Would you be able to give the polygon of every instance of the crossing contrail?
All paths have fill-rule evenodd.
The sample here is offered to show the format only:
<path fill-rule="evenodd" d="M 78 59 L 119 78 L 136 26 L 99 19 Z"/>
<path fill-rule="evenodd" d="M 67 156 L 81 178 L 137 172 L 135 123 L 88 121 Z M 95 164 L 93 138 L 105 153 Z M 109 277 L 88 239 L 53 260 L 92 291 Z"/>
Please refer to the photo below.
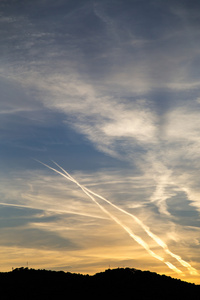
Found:
<path fill-rule="evenodd" d="M 165 242 L 163 242 L 160 238 L 150 231 L 149 227 L 144 224 L 139 218 L 130 213 L 114 204 L 105 198 L 98 194 L 85 187 L 84 188 L 85 190 L 91 194 L 101 199 L 106 202 L 113 207 L 118 210 L 134 219 L 134 220 L 137 224 L 141 226 L 141 227 L 147 234 L 149 236 L 161 247 L 164 249 L 165 253 L 176 259 L 181 265 L 187 268 L 191 275 L 198 275 L 198 273 L 196 269 L 192 267 L 189 263 L 185 261 L 178 255 L 177 255 L 170 251 L 168 247 Z M 57 166 L 66 174 L 68 178 L 67 179 L 72 181 L 77 184 L 77 181 L 64 169 L 57 163 L 55 161 L 51 161 Z M 64 175 L 63 173 L 62 177 Z"/>
<path fill-rule="evenodd" d="M 164 261 L 164 258 L 158 255 L 150 249 L 147 243 L 140 237 L 134 234 L 130 228 L 126 226 L 116 217 L 112 214 L 99 203 L 91 194 L 98 197 L 123 212 L 125 212 L 125 211 L 115 205 L 114 205 L 109 201 L 101 196 L 93 192 L 82 185 L 77 181 L 65 170 L 61 167 L 55 162 L 54 163 L 66 174 L 64 174 L 56 169 L 49 166 L 50 165 L 44 164 L 44 163 L 37 160 L 40 163 L 69 180 L 73 182 L 78 186 L 79 186 L 84 193 L 107 215 L 127 232 L 132 239 L 133 239 L 140 245 L 153 257 L 164 263 L 171 269 L 177 273 L 183 275 L 183 272 L 174 266 L 172 263 Z"/>

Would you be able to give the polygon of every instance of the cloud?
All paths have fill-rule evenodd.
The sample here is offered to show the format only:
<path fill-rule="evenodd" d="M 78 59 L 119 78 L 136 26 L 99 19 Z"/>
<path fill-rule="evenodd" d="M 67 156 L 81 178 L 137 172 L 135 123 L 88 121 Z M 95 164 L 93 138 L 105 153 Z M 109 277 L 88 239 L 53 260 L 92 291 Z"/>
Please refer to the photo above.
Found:
<path fill-rule="evenodd" d="M 185 220 L 183 210 L 178 209 L 177 204 L 181 200 L 181 208 L 185 207 L 187 202 L 192 211 L 199 211 L 199 186 L 198 182 L 199 156 L 199 107 L 198 90 L 200 85 L 199 74 L 199 31 L 197 19 L 198 10 L 176 1 L 170 1 L 161 5 L 161 1 L 144 3 L 135 2 L 128 5 L 123 1 L 112 2 L 100 1 L 73 4 L 69 2 L 50 3 L 44 14 L 45 1 L 33 5 L 29 4 L 33 9 L 22 9 L 20 15 L 7 4 L 7 11 L 3 9 L 1 19 L 3 31 L 1 49 L 4 54 L 1 67 L 1 82 L 2 100 L 0 104 L 1 125 L 3 136 L 7 136 L 6 143 L 20 147 L 21 155 L 25 156 L 21 149 L 31 149 L 43 127 L 49 128 L 49 134 L 46 129 L 37 148 L 60 157 L 62 151 L 46 143 L 48 134 L 53 140 L 57 135 L 52 130 L 54 123 L 62 125 L 63 139 L 67 138 L 65 134 L 71 127 L 75 136 L 82 136 L 85 144 L 89 144 L 95 154 L 101 151 L 103 159 L 110 156 L 116 165 L 111 171 L 109 162 L 106 169 L 95 172 L 89 157 L 85 164 L 92 174 L 75 173 L 85 183 L 94 185 L 97 191 L 123 207 L 135 212 L 149 225 L 154 224 L 158 234 L 168 232 L 174 242 L 178 237 L 178 233 L 183 236 L 184 229 L 180 230 L 181 218 Z M 55 225 L 55 234 L 68 237 L 64 227 L 66 216 L 73 216 L 70 229 L 83 219 L 90 218 L 100 223 L 108 220 L 98 209 L 89 204 L 80 191 L 73 192 L 64 185 L 45 173 L 39 175 L 34 172 L 18 180 L 9 178 L 12 188 L 7 184 L 3 187 L 4 195 L 1 202 L 31 209 L 36 208 L 52 215 L 60 216 L 58 226 L 52 221 L 46 222 L 42 220 L 32 221 L 29 227 L 44 231 L 52 232 Z M 62 158 L 70 155 L 69 149 L 64 148 Z M 186 226 L 194 227 L 191 215 Z M 186 240 L 190 239 L 191 227 L 186 235 Z M 33 191 L 27 186 L 28 182 L 34 185 Z M 81 156 L 82 148 L 73 155 Z M 38 130 L 26 130 L 36 125 Z M 184 256 L 189 255 L 189 245 Z M 120 165 L 120 172 L 115 171 Z M 81 168 L 77 162 L 76 169 Z"/>
<path fill-rule="evenodd" d="M 21 242 L 26 240 L 26 234 L 29 234 L 30 243 L 25 246 L 34 249 L 35 253 L 40 253 L 44 240 L 50 247 L 53 240 L 57 241 L 55 246 L 51 247 L 52 251 L 59 245 L 60 257 L 66 257 L 66 261 L 71 261 L 71 265 L 76 269 L 76 264 L 88 270 L 92 270 L 84 257 L 91 257 L 91 261 L 102 267 L 109 261 L 109 251 L 113 250 L 117 248 L 116 254 L 113 258 L 113 264 L 123 264 L 124 258 L 130 257 L 130 263 L 134 264 L 135 260 L 131 261 L 132 255 L 136 253 L 139 261 L 145 261 L 146 255 L 138 249 L 134 242 L 130 243 L 127 235 L 108 219 L 97 207 L 92 205 L 90 200 L 80 191 L 75 189 L 69 182 L 62 181 L 62 178 L 48 174 L 38 170 L 38 171 L 15 173 L 12 178 L 2 181 L 4 189 L 1 189 L 1 199 L 9 205 L 13 203 L 16 205 L 15 209 L 22 209 L 33 213 L 33 217 L 25 218 L 23 227 L 16 227 L 16 235 Z M 131 171 L 114 171 L 107 168 L 101 171 L 84 173 L 79 171 L 74 175 L 81 183 L 107 198 L 129 212 L 139 217 L 150 230 L 168 244 L 169 248 L 172 252 L 177 253 L 177 242 L 179 245 L 179 253 L 184 260 L 190 261 L 191 256 L 190 249 L 196 245 L 195 239 L 197 234 L 192 225 L 186 229 L 173 219 L 174 223 L 166 216 L 158 215 L 155 209 L 154 203 L 150 204 L 149 199 L 155 187 L 151 174 L 146 174 L 146 178 L 143 176 L 133 176 Z M 134 224 L 134 232 L 146 239 L 154 251 L 159 255 L 159 249 L 143 231 L 137 224 Z M 132 228 L 132 221 L 124 217 L 123 222 Z M 52 261 L 55 267 L 62 263 L 55 260 L 55 253 L 51 252 L 54 257 Z M 154 270 L 158 270 L 157 264 L 149 259 L 149 262 Z M 122 244 L 125 250 L 124 255 L 120 254 Z M 144 197 L 144 189 L 146 194 L 145 200 L 141 204 L 141 197 Z M 24 245 L 15 244 L 17 246 L 23 251 Z M 6 236 L 9 237 L 8 232 L 13 229 L 6 228 Z M 11 207 L 1 205 L 1 207 L 7 208 L 9 213 Z M 179 205 L 172 208 L 178 212 Z M 193 262 L 192 266 L 198 268 L 198 264 Z M 67 250 L 68 254 L 64 253 L 67 247 L 72 247 Z M 46 267 L 47 261 L 43 258 L 43 262 Z M 12 181 L 12 190 L 8 187 Z M 1 245 L 6 244 L 6 239 L 1 239 L 5 242 Z M 74 260 L 75 250 L 77 260 Z M 39 238 L 45 235 L 45 239 Z M 15 245 L 9 244 L 11 248 Z M 190 244 L 193 239 L 193 246 Z M 176 235 L 176 241 L 173 239 Z M 176 202 L 176 198 L 172 201 Z M 137 204 L 135 208 L 133 204 Z M 189 224 L 193 224 L 188 220 Z"/>
<path fill-rule="evenodd" d="M 199 113 L 198 111 L 199 105 L 193 105 L 192 100 L 188 106 L 187 103 L 184 107 L 180 107 L 176 108 L 170 112 L 167 116 L 166 135 L 166 139 L 170 139 L 170 141 L 174 141 L 183 142 L 187 141 L 188 143 L 193 142 L 198 143 L 199 129 L 200 122 L 199 119 Z"/>
<path fill-rule="evenodd" d="M 198 113 L 191 109 L 188 112 L 187 104 L 181 108 L 169 108 L 169 112 L 165 112 L 164 117 L 158 115 L 154 109 L 155 100 L 143 100 L 137 94 L 133 96 L 132 103 L 130 102 L 128 97 L 124 97 L 123 102 L 119 95 L 114 97 L 109 93 L 105 92 L 97 85 L 88 82 L 69 67 L 73 71 L 71 74 L 49 75 L 45 74 L 42 78 L 38 73 L 34 71 L 23 73 L 23 68 L 18 70 L 18 80 L 26 90 L 32 86 L 36 89 L 43 105 L 47 108 L 58 112 L 64 114 L 65 118 L 64 122 L 71 125 L 74 129 L 83 134 L 90 140 L 97 149 L 115 157 L 129 161 L 137 162 L 138 167 L 143 169 L 148 165 L 155 170 L 154 165 L 159 162 L 163 165 L 163 170 L 169 173 L 168 167 L 173 168 L 171 157 L 175 163 L 176 154 L 180 158 L 180 151 L 175 151 L 180 143 L 182 147 L 187 147 L 187 151 L 196 155 L 198 131 Z M 166 201 L 170 194 L 166 196 L 165 187 L 170 183 L 166 182 L 160 190 L 158 204 L 161 210 L 167 212 Z M 182 142 L 187 139 L 191 141 L 192 147 L 183 146 Z M 162 180 L 162 179 L 156 179 L 158 185 L 157 192 Z M 169 145 L 171 147 L 166 156 L 164 149 L 169 149 Z M 188 117 L 193 122 L 186 122 Z M 122 83 L 126 86 L 126 82 L 122 79 Z M 152 152 L 154 157 L 152 161 Z M 159 171 L 157 176 L 160 177 Z"/>
<path fill-rule="evenodd" d="M 43 104 L 50 109 L 61 113 L 65 115 L 64 122 L 86 136 L 93 144 L 98 149 L 112 156 L 122 159 L 136 161 L 137 154 L 137 164 L 142 168 L 142 159 L 147 164 L 151 165 L 162 160 L 163 167 L 168 174 L 167 166 L 172 167 L 172 158 L 175 165 L 176 154 L 180 158 L 179 143 L 183 148 L 187 147 L 188 154 L 198 155 L 196 151 L 198 144 L 198 113 L 192 109 L 187 110 L 187 104 L 181 108 L 171 108 L 165 113 L 163 118 L 157 115 L 152 104 L 152 100 L 135 99 L 131 104 L 126 97 L 122 103 L 121 98 L 103 94 L 97 87 L 83 81 L 74 72 L 74 75 L 45 76 L 41 79 L 36 72 L 31 72 L 25 77 L 18 78 L 25 88 L 32 85 L 40 91 L 40 98 Z M 182 142 L 187 139 L 191 141 L 191 147 L 188 147 Z M 166 156 L 163 146 L 167 149 L 169 149 Z M 188 117 L 193 121 L 187 122 Z M 162 119 L 162 126 L 159 125 Z M 152 161 L 152 152 L 154 157 Z"/>

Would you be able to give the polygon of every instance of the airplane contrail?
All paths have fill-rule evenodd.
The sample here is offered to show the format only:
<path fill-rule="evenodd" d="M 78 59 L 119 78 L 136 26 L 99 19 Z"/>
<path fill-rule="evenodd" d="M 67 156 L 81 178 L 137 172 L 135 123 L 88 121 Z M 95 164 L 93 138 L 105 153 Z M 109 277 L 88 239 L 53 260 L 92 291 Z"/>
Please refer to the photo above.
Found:
<path fill-rule="evenodd" d="M 183 266 L 187 268 L 191 275 L 198 275 L 198 273 L 196 269 L 192 267 L 189 263 L 185 261 L 178 255 L 177 255 L 170 251 L 168 247 L 160 238 L 150 231 L 150 229 L 138 218 L 132 214 L 114 204 L 105 198 L 100 195 L 95 193 L 89 189 L 85 187 L 84 188 L 85 190 L 97 197 L 103 200 L 116 209 L 129 216 L 134 219 L 135 222 L 142 227 L 142 228 L 158 245 L 164 249 L 165 253 L 169 254 L 170 256 L 174 258 Z M 57 166 L 67 175 L 68 179 L 76 183 L 76 180 L 64 169 L 57 163 L 55 161 L 51 161 Z"/>
<path fill-rule="evenodd" d="M 92 215 L 88 213 L 82 213 L 70 210 L 59 209 L 51 208 L 40 208 L 28 205 L 17 204 L 11 203 L 0 202 L 0 205 L 3 206 L 15 207 L 19 208 L 23 208 L 37 210 L 53 212 L 55 212 L 63 214 L 73 214 L 82 216 L 98 218 L 99 219 L 105 219 L 105 218 L 98 216 Z"/>
<path fill-rule="evenodd" d="M 119 225 L 129 234 L 129 236 L 133 239 L 140 245 L 153 257 L 164 263 L 171 269 L 177 273 L 183 275 L 183 272 L 177 268 L 172 264 L 168 262 L 165 262 L 163 258 L 151 250 L 146 242 L 140 237 L 134 234 L 131 229 L 126 226 L 116 217 L 112 214 L 99 203 L 91 194 L 95 195 L 108 203 L 112 205 L 112 203 L 99 195 L 95 193 L 94 193 L 82 185 L 78 182 L 65 170 L 56 163 L 54 162 L 65 174 L 64 174 L 56 169 L 49 166 L 50 165 L 44 164 L 44 163 L 37 160 L 40 163 L 69 180 L 73 182 L 78 186 L 79 186 L 84 193 L 106 214 Z M 117 206 L 115 207 L 119 209 Z"/>

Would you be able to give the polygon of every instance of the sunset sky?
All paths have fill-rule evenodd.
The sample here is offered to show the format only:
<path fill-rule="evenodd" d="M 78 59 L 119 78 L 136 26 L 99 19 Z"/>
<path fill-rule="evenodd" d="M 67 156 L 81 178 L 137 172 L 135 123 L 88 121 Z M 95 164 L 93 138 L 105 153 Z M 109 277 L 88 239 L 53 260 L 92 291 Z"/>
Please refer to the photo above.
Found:
<path fill-rule="evenodd" d="M 127 267 L 156 272 L 200 284 L 200 173 L 200 2 L 192 0 L 0 0 L 0 59 L 0 185 L 0 272 L 9 271 L 13 268 L 29 266 L 35 268 L 94 274 L 108 268 Z"/>

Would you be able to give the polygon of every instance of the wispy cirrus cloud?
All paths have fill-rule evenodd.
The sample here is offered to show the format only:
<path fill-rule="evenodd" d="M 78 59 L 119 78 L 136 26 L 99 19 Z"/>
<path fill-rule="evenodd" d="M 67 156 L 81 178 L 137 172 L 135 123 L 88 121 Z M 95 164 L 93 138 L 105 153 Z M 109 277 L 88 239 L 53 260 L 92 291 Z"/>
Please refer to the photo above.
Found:
<path fill-rule="evenodd" d="M 8 139 L 1 140 L 5 148 L 5 155 L 9 155 L 8 144 L 22 149 L 19 155 L 24 156 L 24 149 L 42 149 L 46 160 L 49 151 L 55 160 L 68 157 L 68 163 L 73 155 L 82 161 L 86 171 L 81 171 L 81 165 L 76 164 L 76 175 L 86 183 L 95 187 L 98 192 L 124 208 L 133 211 L 149 225 L 153 224 L 156 232 L 175 247 L 185 234 L 184 245 L 188 244 L 184 253 L 182 245 L 180 251 L 181 257 L 190 257 L 189 248 L 193 249 L 198 221 L 199 201 L 198 173 L 199 165 L 199 89 L 200 85 L 199 62 L 199 32 L 198 11 L 194 3 L 174 1 L 138 2 L 110 1 L 58 2 L 50 1 L 46 10 L 45 1 L 28 2 L 20 0 L 21 8 L 12 9 L 13 3 L 1 4 L 2 12 L 1 50 L 2 50 L 1 80 L 2 99 L 0 106 L 2 136 Z M 67 238 L 68 234 L 64 229 L 66 215 L 73 215 L 70 227 L 76 226 L 75 217 L 82 225 L 88 217 L 100 223 L 108 220 L 94 207 L 88 203 L 80 191 L 73 191 L 44 173 L 40 176 L 35 172 L 19 181 L 19 189 L 14 185 L 10 191 L 8 185 L 1 202 L 14 207 L 31 209 L 36 208 L 48 214 L 61 216 L 55 220 L 34 219 L 27 226 L 43 231 L 54 233 Z M 72 149 L 67 133 L 70 129 L 77 140 L 82 137 L 82 141 Z M 90 149 L 86 162 L 82 155 L 85 150 L 81 142 Z M 57 142 L 58 132 L 63 136 L 62 143 Z M 28 182 L 32 182 L 35 190 L 27 189 Z M 5 164 L 13 167 L 13 163 L 8 160 Z M 67 145 L 62 149 L 65 138 Z M 54 123 L 58 128 L 54 133 Z M 91 225 L 91 235 L 95 234 Z M 95 158 L 91 160 L 91 151 Z M 85 233 L 89 229 L 83 226 Z M 93 168 L 100 168 L 99 173 Z M 192 241 L 189 247 L 190 235 Z"/>

